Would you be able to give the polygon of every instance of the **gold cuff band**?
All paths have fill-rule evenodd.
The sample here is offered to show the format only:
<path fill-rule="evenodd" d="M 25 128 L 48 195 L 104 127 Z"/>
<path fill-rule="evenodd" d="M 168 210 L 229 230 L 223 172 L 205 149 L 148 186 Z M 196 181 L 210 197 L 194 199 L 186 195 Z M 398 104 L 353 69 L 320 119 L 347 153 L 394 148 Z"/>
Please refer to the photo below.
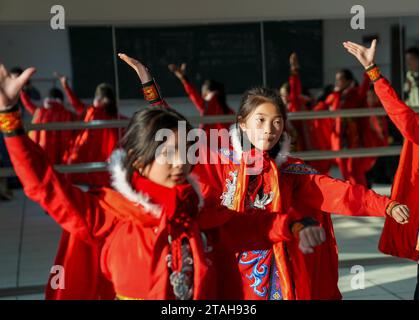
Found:
<path fill-rule="evenodd" d="M 0 112 L 0 130 L 7 136 L 15 135 L 20 133 L 23 132 L 23 125 L 20 111 L 17 106 L 16 106 L 11 109 L 6 111 Z"/>
<path fill-rule="evenodd" d="M 142 85 L 143 87 L 143 92 L 145 100 L 149 102 L 151 104 L 153 104 L 161 101 L 162 99 L 159 91 L 157 85 L 154 80 L 152 80 Z"/>
<path fill-rule="evenodd" d="M 380 70 L 377 66 L 378 65 L 373 64 L 373 65 L 367 68 L 366 71 L 367 74 L 372 82 L 374 82 L 381 78 L 382 76 Z"/>
<path fill-rule="evenodd" d="M 296 237 L 298 238 L 299 232 L 306 227 L 305 226 L 305 225 L 300 222 L 297 222 L 293 224 L 292 229 L 292 234 Z"/>

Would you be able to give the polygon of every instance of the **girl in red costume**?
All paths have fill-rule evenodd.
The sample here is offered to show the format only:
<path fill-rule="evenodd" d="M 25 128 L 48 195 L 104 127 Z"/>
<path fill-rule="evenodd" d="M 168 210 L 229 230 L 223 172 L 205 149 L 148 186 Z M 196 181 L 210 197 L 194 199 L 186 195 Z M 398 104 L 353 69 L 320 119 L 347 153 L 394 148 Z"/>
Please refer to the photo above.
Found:
<path fill-rule="evenodd" d="M 68 164 L 95 162 L 106 162 L 115 148 L 120 137 L 118 128 L 108 128 L 106 129 L 83 129 L 77 132 L 72 144 L 68 149 L 64 157 L 64 161 Z M 115 95 L 113 89 L 110 85 L 103 83 L 97 86 L 94 100 L 92 105 L 87 106 L 79 100 L 68 84 L 67 78 L 63 76 L 59 76 L 60 82 L 65 92 L 70 103 L 75 109 L 78 120 L 86 122 L 97 120 L 106 120 L 119 119 Z M 109 186 L 109 174 L 106 172 L 96 172 L 94 173 L 86 173 L 70 174 L 72 181 L 77 184 L 92 186 Z"/>
<path fill-rule="evenodd" d="M 245 93 L 238 114 L 239 136 L 243 142 L 247 139 L 252 147 L 249 152 L 261 152 L 262 172 L 255 177 L 246 176 L 246 158 L 242 158 L 239 164 L 231 166 L 225 172 L 225 178 L 230 178 L 224 190 L 222 203 L 233 210 L 250 205 L 261 208 L 277 204 L 286 213 L 299 217 L 310 216 L 321 222 L 327 233 L 327 240 L 317 251 L 313 257 L 300 255 L 297 246 L 283 242 L 275 244 L 272 249 L 260 252 L 246 252 L 240 254 L 239 266 L 242 273 L 246 298 L 261 299 L 336 299 L 341 297 L 337 287 L 337 253 L 331 221 L 328 215 L 322 216 L 322 212 L 332 212 L 337 214 L 383 216 L 392 210 L 389 201 L 358 185 L 352 187 L 350 184 L 317 174 L 298 159 L 287 158 L 285 138 L 280 142 L 283 150 L 278 151 L 278 141 L 283 128 L 280 121 L 286 118 L 286 114 L 272 95 L 268 92 L 259 89 Z M 240 154 L 240 140 L 233 144 L 233 158 L 235 153 Z M 246 151 L 242 151 L 242 157 L 246 157 Z M 279 189 L 275 186 L 279 181 Z M 328 276 L 324 276 L 324 272 L 328 272 Z"/>
<path fill-rule="evenodd" d="M 60 241 L 55 261 L 55 265 L 63 265 L 69 274 L 69 280 L 65 290 L 54 289 L 50 286 L 46 286 L 46 299 L 95 299 L 99 297 L 103 299 L 111 298 L 114 294 L 111 283 L 101 274 L 99 264 L 102 246 L 96 243 L 90 244 L 64 229 Z M 107 129 L 84 129 L 75 131 L 71 144 L 67 146 L 63 159 L 64 163 L 69 164 L 107 161 L 115 148 L 120 137 L 120 130 L 115 128 Z M 81 121 L 87 122 L 95 120 L 109 120 L 118 118 L 117 112 L 116 99 L 112 88 L 106 84 L 102 84 L 97 87 L 93 105 L 87 106 L 79 100 L 70 87 L 65 76 L 57 75 L 76 114 L 75 119 Z M 105 186 L 110 186 L 110 174 L 106 171 L 90 173 L 73 173 L 67 175 L 72 182 L 89 188 Z M 79 268 L 83 264 L 91 266 L 88 268 Z M 51 273 L 49 283 L 56 276 Z M 86 285 L 79 286 L 80 282 Z"/>
<path fill-rule="evenodd" d="M 94 266 L 98 266 L 100 257 L 100 247 L 96 245 L 89 245 L 84 241 L 72 235 L 64 229 L 60 241 L 57 254 L 54 263 L 56 265 L 62 265 L 68 274 L 67 282 L 65 290 L 58 289 L 54 289 L 49 285 L 46 288 L 46 299 L 81 299 L 95 297 L 97 289 L 101 294 L 102 298 L 113 297 L 113 290 L 110 283 L 101 274 Z M 38 108 L 33 104 L 26 92 L 22 90 L 20 95 L 22 103 L 29 112 L 34 115 L 33 119 L 33 123 L 40 123 L 64 121 L 71 121 L 76 117 L 62 105 L 63 97 L 62 93 L 57 89 L 51 93 L 58 92 L 62 95 L 54 94 L 55 99 L 51 99 L 53 94 L 45 101 L 44 107 Z M 28 134 L 32 140 L 40 145 L 47 153 L 49 160 L 52 164 L 64 163 L 63 158 L 72 141 L 74 132 L 72 131 L 32 131 Z M 80 268 L 84 264 L 91 264 L 92 268 Z M 53 280 L 56 274 L 51 274 L 49 283 Z M 84 287 L 80 286 L 79 283 L 85 283 Z"/>
<path fill-rule="evenodd" d="M 344 109 L 362 108 L 365 100 L 365 93 L 362 93 L 362 89 L 365 85 L 358 86 L 351 71 L 346 69 L 342 69 L 336 73 L 335 86 L 334 92 L 328 95 L 326 99 L 318 104 L 312 109 L 316 111 L 327 110 L 334 111 Z M 327 133 L 330 134 L 330 145 L 332 150 L 338 151 L 344 148 L 359 148 L 363 146 L 363 138 L 362 134 L 365 130 L 363 120 L 352 118 L 341 118 L 339 117 L 334 120 L 327 119 L 329 123 Z M 368 166 L 365 162 L 371 162 L 367 159 L 357 158 L 337 158 L 336 161 L 344 179 L 348 180 L 352 183 L 367 186 L 367 182 L 365 174 Z M 330 123 L 332 124 L 330 129 Z"/>
<path fill-rule="evenodd" d="M 387 120 L 385 116 L 372 116 L 370 117 L 364 117 L 359 119 L 362 129 L 361 133 L 362 141 L 362 145 L 364 148 L 385 147 L 389 145 L 389 133 Z M 374 89 L 367 74 L 365 72 L 363 82 L 359 89 L 359 92 L 364 108 L 381 108 L 382 106 L 377 96 L 374 91 Z M 367 157 L 362 160 L 365 173 L 372 170 L 377 161 L 377 157 Z"/>
<path fill-rule="evenodd" d="M 233 115 L 234 113 L 227 104 L 225 89 L 223 84 L 214 80 L 206 80 L 202 86 L 201 95 L 197 90 L 190 82 L 185 74 L 186 64 L 184 63 L 179 67 L 174 64 L 168 66 L 170 71 L 181 81 L 187 94 L 202 116 L 229 115 Z M 205 124 L 201 127 L 206 131 L 208 137 L 211 129 L 228 129 L 232 123 L 216 123 L 214 124 Z"/>
<path fill-rule="evenodd" d="M 19 111 L 14 107 L 20 90 L 35 70 L 31 68 L 25 70 L 19 78 L 15 79 L 10 76 L 4 66 L 0 64 L 0 128 L 6 137 L 6 142 L 16 173 L 21 179 L 26 193 L 32 200 L 36 201 L 65 229 L 73 236 L 101 249 L 101 271 L 110 281 L 118 299 L 208 299 L 224 297 L 241 298 L 240 285 L 229 290 L 236 296 L 225 296 L 217 285 L 221 282 L 214 271 L 223 270 L 223 275 L 234 274 L 237 267 L 235 256 L 228 250 L 259 249 L 291 238 L 286 216 L 248 210 L 247 214 L 237 213 L 221 207 L 212 208 L 210 197 L 202 198 L 198 183 L 188 176 L 191 166 L 181 151 L 183 143 L 176 132 L 180 122 L 185 123 L 187 132 L 192 128 L 183 117 L 173 110 L 165 107 L 151 108 L 135 113 L 121 142 L 122 148 L 112 155 L 110 167 L 113 189 L 101 188 L 84 192 L 72 185 L 69 180 L 54 170 L 43 150 L 25 135 Z M 144 91 L 149 101 L 161 101 L 150 89 L 148 73 L 143 69 Z M 308 227 L 295 233 L 303 235 L 305 230 L 317 235 L 322 231 L 320 227 Z M 311 239 L 310 243 L 301 241 L 301 247 L 308 250 L 319 243 L 316 239 Z M 164 140 L 157 139 L 159 132 L 163 129 L 171 131 Z M 80 261 L 79 269 L 97 267 L 82 264 L 88 261 Z M 78 283 L 81 289 L 94 289 L 83 283 Z M 96 282 L 96 291 L 100 292 L 100 282 Z M 208 229 L 204 234 L 200 229 Z M 92 281 L 98 281 L 97 275 Z"/>
<path fill-rule="evenodd" d="M 417 199 L 419 192 L 419 116 L 400 99 L 389 83 L 381 74 L 379 69 L 374 63 L 374 59 L 376 47 L 376 40 L 373 40 L 370 48 L 366 48 L 353 42 L 344 42 L 344 46 L 350 53 L 354 55 L 365 68 L 368 75 L 374 84 L 374 88 L 377 95 L 390 118 L 400 131 L 405 139 L 400 157 L 399 165 L 396 174 L 392 188 L 392 198 L 407 204 L 408 204 L 411 210 L 411 218 L 409 223 L 405 225 L 394 224 L 390 218 L 386 220 L 380 241 L 379 248 L 383 253 L 419 262 L 419 203 Z M 415 300 L 419 300 L 419 268 L 418 270 L 418 282 L 414 298 Z"/>
<path fill-rule="evenodd" d="M 68 122 L 73 120 L 73 114 L 63 106 L 64 97 L 62 92 L 58 88 L 53 88 L 49 91 L 48 98 L 45 99 L 42 107 L 38 107 L 34 104 L 26 91 L 22 90 L 20 94 L 20 98 L 24 107 L 33 116 L 32 123 L 37 124 L 56 122 Z M 40 131 L 31 131 L 29 135 L 31 139 L 45 150 L 51 163 L 56 164 L 63 163 L 63 157 L 66 149 L 70 144 L 72 137 L 72 130 L 56 131 L 50 131 L 42 130 Z"/>
<path fill-rule="evenodd" d="M 308 267 L 306 271 L 292 270 L 291 261 L 295 252 L 289 251 L 298 249 L 307 254 L 313 252 L 314 245 L 326 239 L 324 233 L 314 228 L 306 228 L 319 224 L 312 216 L 322 211 L 348 215 L 391 216 L 400 223 L 406 223 L 409 215 L 407 207 L 362 187 L 328 177 L 316 174 L 300 160 L 289 157 L 289 145 L 288 136 L 284 130 L 286 115 L 285 107 L 279 97 L 274 91 L 264 88 L 254 88 L 244 94 L 237 118 L 237 126 L 230 131 L 231 147 L 218 150 L 205 150 L 210 154 L 210 158 L 218 158 L 218 161 L 202 162 L 196 165 L 193 171 L 202 183 L 211 185 L 211 189 L 203 197 L 221 198 L 221 205 L 234 211 L 247 213 L 249 209 L 274 212 L 292 217 L 292 233 L 300 240 L 297 245 L 289 246 L 282 240 L 263 250 L 237 251 L 238 263 L 245 299 L 309 299 L 322 297 L 341 298 L 337 286 L 337 280 L 322 290 L 324 272 L 334 272 L 337 276 L 337 256 L 335 252 L 336 264 L 332 264 L 327 270 L 317 269 L 317 274 L 313 275 L 313 270 Z M 125 55 L 120 55 L 137 73 L 144 83 L 139 71 L 145 67 L 140 62 Z M 327 238 L 327 248 L 323 251 L 333 256 L 334 244 L 333 239 Z M 149 92 L 157 92 L 157 86 L 153 84 Z M 225 283 L 226 289 L 232 286 L 227 277 Z M 167 104 L 151 100 L 152 104 Z M 209 160 L 206 155 L 200 160 Z M 301 241 L 303 235 L 306 239 Z"/>
<path fill-rule="evenodd" d="M 338 280 L 338 250 L 333 228 L 333 224 L 329 213 L 318 211 L 310 210 L 309 214 L 323 225 L 325 229 L 328 241 L 317 248 L 313 254 L 309 255 L 301 254 L 295 242 L 286 243 L 293 258 L 290 263 L 291 269 L 297 270 L 306 276 L 297 278 L 299 279 L 305 278 L 310 279 L 311 285 L 305 287 L 309 289 L 297 295 L 301 299 L 340 299 L 341 295 L 337 286 Z M 330 150 L 330 138 L 333 127 L 334 119 L 320 119 L 310 121 L 310 130 L 311 144 L 315 146 L 315 149 L 324 150 Z M 326 160 L 320 161 L 311 161 L 308 163 L 321 172 L 324 170 L 329 170 L 331 161 Z M 368 137 L 374 142 L 378 144 L 375 133 L 372 129 L 366 131 L 371 133 Z M 294 77 L 294 83 L 299 83 L 298 74 L 291 68 L 291 78 Z M 318 174 L 317 170 L 307 167 L 307 173 Z M 315 108 L 322 109 L 321 106 L 325 103 L 321 101 Z M 368 85 L 368 81 L 364 81 L 363 86 Z M 370 118 L 364 118 L 369 121 L 364 121 L 369 124 Z M 368 94 L 368 102 L 371 102 L 370 96 Z M 371 125 L 378 123 L 371 121 Z M 371 145 L 371 147 L 376 146 L 380 145 Z M 317 276 L 321 273 L 321 277 Z M 370 120 L 377 120 L 375 118 Z"/>
<path fill-rule="evenodd" d="M 286 107 L 288 112 L 294 112 L 307 111 L 306 106 L 310 99 L 302 95 L 302 86 L 298 74 L 300 68 L 299 65 L 297 55 L 296 53 L 292 53 L 290 57 L 290 74 L 288 82 L 284 83 L 279 90 L 279 94 Z M 311 149 L 309 137 L 309 123 L 301 120 L 297 120 L 292 122 L 288 120 L 287 127 L 292 139 L 293 151 L 302 151 Z"/>
<path fill-rule="evenodd" d="M 296 151 L 311 150 L 331 150 L 330 138 L 332 134 L 334 121 L 333 119 L 315 119 L 317 120 L 298 121 L 294 121 L 295 124 L 293 130 L 296 134 Z M 290 72 L 289 81 L 280 88 L 280 95 L 289 112 L 307 111 L 306 105 L 309 103 L 309 98 L 302 96 L 302 89 L 301 80 L 299 76 L 300 67 L 296 53 L 290 55 Z M 328 173 L 333 162 L 332 160 L 319 160 L 307 162 L 322 174 L 328 174 Z M 324 109 L 324 103 L 322 102 L 314 106 L 314 111 Z"/>

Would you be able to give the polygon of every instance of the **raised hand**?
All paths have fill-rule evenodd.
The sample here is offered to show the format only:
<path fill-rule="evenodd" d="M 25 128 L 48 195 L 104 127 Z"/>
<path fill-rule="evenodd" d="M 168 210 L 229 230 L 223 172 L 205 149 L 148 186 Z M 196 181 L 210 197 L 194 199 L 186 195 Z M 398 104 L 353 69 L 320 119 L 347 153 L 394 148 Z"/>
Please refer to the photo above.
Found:
<path fill-rule="evenodd" d="M 319 226 L 308 226 L 310 227 L 306 227 L 299 232 L 299 249 L 305 254 L 313 253 L 314 251 L 314 247 L 319 245 L 325 241 L 326 239 L 324 228 Z"/>
<path fill-rule="evenodd" d="M 299 68 L 298 56 L 297 55 L 294 51 L 290 56 L 290 67 L 292 71 L 297 71 Z"/>
<path fill-rule="evenodd" d="M 367 48 L 361 45 L 349 41 L 343 42 L 343 46 L 347 49 L 348 52 L 355 56 L 362 65 L 366 68 L 370 66 L 374 63 L 374 59 L 376 48 L 377 39 L 374 39 L 371 44 L 370 48 Z"/>
<path fill-rule="evenodd" d="M 410 215 L 410 213 L 409 208 L 405 205 L 401 205 L 401 204 L 394 207 L 393 207 L 390 213 L 391 217 L 399 223 L 401 224 L 405 224 L 408 223 Z"/>
<path fill-rule="evenodd" d="M 174 64 L 169 64 L 168 67 L 171 72 L 179 79 L 182 80 L 185 76 L 186 67 L 186 63 L 182 63 L 180 67 Z"/>
<path fill-rule="evenodd" d="M 54 72 L 54 76 L 59 80 L 62 87 L 64 87 L 68 85 L 68 80 L 67 76 L 65 76 L 57 72 Z"/>
<path fill-rule="evenodd" d="M 34 68 L 28 68 L 21 73 L 18 77 L 12 77 L 7 70 L 4 65 L 0 63 L 0 111 L 4 111 L 14 106 L 17 102 L 19 95 L 20 91 L 27 82 L 31 76 L 35 73 L 36 69 Z"/>
<path fill-rule="evenodd" d="M 139 61 L 135 59 L 130 57 L 127 55 L 123 53 L 118 53 L 118 57 L 125 62 L 135 70 L 138 76 L 143 84 L 148 82 L 152 80 L 152 77 L 147 68 Z"/>

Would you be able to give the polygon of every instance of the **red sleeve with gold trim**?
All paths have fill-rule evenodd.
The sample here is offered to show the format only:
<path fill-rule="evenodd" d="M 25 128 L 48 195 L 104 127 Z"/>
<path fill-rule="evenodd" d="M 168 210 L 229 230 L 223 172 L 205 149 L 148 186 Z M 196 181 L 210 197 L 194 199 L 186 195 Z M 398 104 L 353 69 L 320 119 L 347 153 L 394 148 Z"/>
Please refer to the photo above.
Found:
<path fill-rule="evenodd" d="M 144 97 L 145 100 L 152 106 L 162 106 L 167 108 L 171 108 L 163 98 L 161 94 L 158 86 L 155 80 L 153 78 L 151 81 L 142 84 L 142 90 Z"/>
<path fill-rule="evenodd" d="M 400 99 L 388 81 L 384 78 L 379 78 L 374 84 L 374 88 L 376 93 L 390 118 L 400 131 L 404 137 L 413 143 L 419 145 L 419 115 L 417 114 Z"/>
<path fill-rule="evenodd" d="M 288 175 L 293 181 L 294 186 L 292 204 L 294 208 L 303 212 L 308 208 L 318 209 L 325 212 L 351 216 L 385 216 L 387 205 L 392 201 L 388 198 L 377 194 L 373 191 L 366 188 L 360 185 L 354 185 L 350 183 L 323 175 L 303 174 Z"/>

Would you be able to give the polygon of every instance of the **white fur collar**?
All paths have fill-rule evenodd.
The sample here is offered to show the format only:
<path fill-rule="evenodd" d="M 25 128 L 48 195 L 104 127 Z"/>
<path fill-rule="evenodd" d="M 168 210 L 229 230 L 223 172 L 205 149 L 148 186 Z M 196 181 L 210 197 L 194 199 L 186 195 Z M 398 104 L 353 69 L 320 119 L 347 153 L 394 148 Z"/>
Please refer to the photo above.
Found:
<path fill-rule="evenodd" d="M 145 210 L 156 218 L 160 218 L 162 211 L 160 206 L 151 202 L 150 197 L 144 193 L 135 191 L 132 187 L 131 183 L 127 182 L 126 176 L 127 172 L 123 165 L 124 160 L 126 156 L 126 152 L 122 149 L 116 149 L 112 154 L 109 159 L 108 171 L 110 172 L 111 178 L 111 184 L 114 189 L 120 193 L 127 199 L 137 205 L 141 205 Z M 203 207 L 204 202 L 202 194 L 198 184 L 194 177 L 190 175 L 188 177 L 188 181 L 198 195 L 199 199 L 199 209 Z"/>
<path fill-rule="evenodd" d="M 279 168 L 282 164 L 286 162 L 290 154 L 291 144 L 291 140 L 289 136 L 286 132 L 283 132 L 281 139 L 281 148 L 275 159 L 275 162 Z M 242 154 L 243 153 L 242 146 L 240 142 L 240 131 L 237 124 L 233 124 L 230 128 L 230 132 L 231 144 L 237 156 L 238 160 L 241 160 Z"/>

